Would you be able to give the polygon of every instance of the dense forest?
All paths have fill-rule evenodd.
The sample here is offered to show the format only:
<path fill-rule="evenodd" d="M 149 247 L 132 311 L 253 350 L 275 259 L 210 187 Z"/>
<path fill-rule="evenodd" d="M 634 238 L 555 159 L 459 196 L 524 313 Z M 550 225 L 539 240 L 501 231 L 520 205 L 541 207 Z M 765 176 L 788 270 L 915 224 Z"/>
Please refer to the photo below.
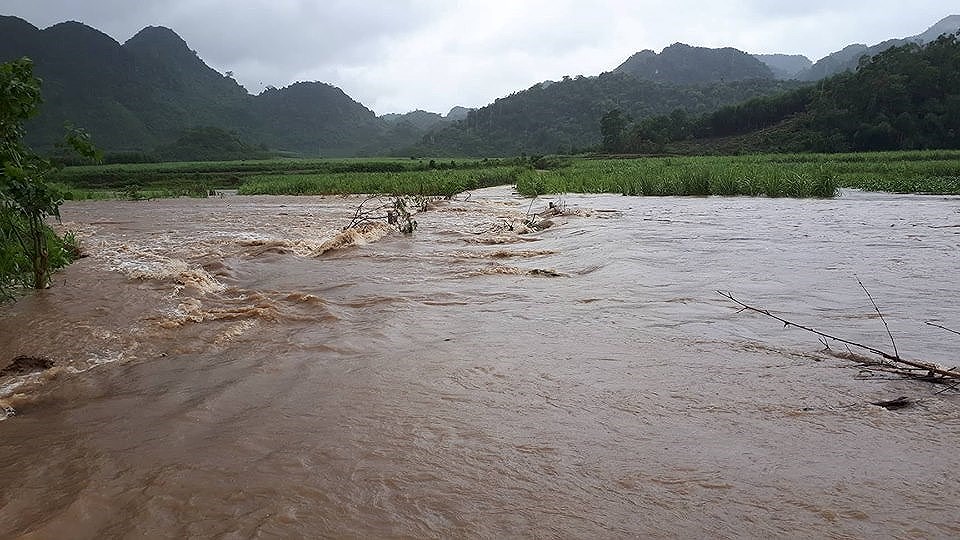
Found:
<path fill-rule="evenodd" d="M 814 84 L 776 95 L 756 98 L 700 116 L 690 116 L 682 110 L 629 123 L 619 109 L 610 110 L 602 119 L 601 145 L 607 152 L 657 153 L 681 148 L 701 152 L 717 149 L 721 151 L 810 151 L 827 152 L 914 149 L 960 148 L 960 38 L 956 35 L 946 35 L 925 46 L 912 43 L 889 49 L 875 56 L 863 58 L 856 72 L 837 75 Z M 733 138 L 728 144 L 715 144 L 716 139 Z M 681 144 L 699 140 L 699 145 Z"/>

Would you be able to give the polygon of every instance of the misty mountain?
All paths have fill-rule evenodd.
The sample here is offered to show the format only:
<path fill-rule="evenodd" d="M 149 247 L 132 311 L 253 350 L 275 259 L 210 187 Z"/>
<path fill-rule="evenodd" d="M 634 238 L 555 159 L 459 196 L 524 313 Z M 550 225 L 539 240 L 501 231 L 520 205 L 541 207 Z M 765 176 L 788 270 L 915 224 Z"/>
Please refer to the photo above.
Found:
<path fill-rule="evenodd" d="M 755 54 L 754 57 L 768 66 L 772 71 L 775 77 L 782 80 L 796 79 L 800 74 L 811 67 L 813 63 L 810 59 L 802 55 L 772 54 Z"/>
<path fill-rule="evenodd" d="M 775 75 L 765 63 L 742 51 L 732 48 L 715 49 L 700 47 L 694 47 L 680 43 L 675 43 L 658 54 L 650 50 L 641 51 L 633 55 L 615 69 L 613 73 L 621 73 L 630 75 L 641 80 L 675 84 L 702 84 L 739 81 L 753 79 L 772 79 Z"/>
<path fill-rule="evenodd" d="M 475 109 L 468 108 L 460 106 L 455 106 L 446 114 L 445 118 L 452 121 L 457 121 L 466 119 L 470 111 Z"/>
<path fill-rule="evenodd" d="M 388 125 L 392 127 L 403 123 L 407 123 L 412 127 L 416 129 L 424 130 L 432 128 L 445 121 L 444 117 L 437 113 L 420 110 L 418 110 L 402 114 L 392 113 L 383 115 L 378 117 Z"/>
<path fill-rule="evenodd" d="M 911 43 L 922 45 L 935 41 L 942 34 L 953 34 L 960 31 L 960 15 L 950 15 L 920 34 L 902 39 L 892 39 L 870 46 L 863 44 L 852 44 L 818 61 L 808 69 L 798 74 L 798 79 L 806 81 L 814 81 L 847 71 L 855 71 L 862 56 L 874 56 L 893 47 Z"/>

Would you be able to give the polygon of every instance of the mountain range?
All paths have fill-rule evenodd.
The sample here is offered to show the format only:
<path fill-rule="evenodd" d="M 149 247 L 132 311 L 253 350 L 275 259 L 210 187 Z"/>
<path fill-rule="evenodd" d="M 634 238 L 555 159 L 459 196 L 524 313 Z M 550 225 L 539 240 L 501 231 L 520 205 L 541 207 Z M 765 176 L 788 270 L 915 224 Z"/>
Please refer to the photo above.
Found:
<path fill-rule="evenodd" d="M 599 118 L 614 107 L 637 119 L 679 110 L 699 115 L 739 101 L 789 90 L 801 84 L 856 67 L 861 56 L 873 54 L 902 43 L 925 43 L 944 33 L 960 30 L 960 16 L 952 15 L 918 36 L 884 42 L 873 46 L 851 45 L 814 63 L 799 55 L 753 55 L 731 48 L 711 49 L 676 43 L 658 53 L 647 50 L 636 53 L 607 74 L 542 82 L 476 110 L 456 107 L 446 115 L 423 111 L 379 116 L 334 86 L 319 82 L 301 82 L 279 89 L 269 87 L 259 95 L 251 95 L 228 74 L 211 69 L 174 31 L 163 27 L 147 27 L 122 44 L 104 33 L 77 22 L 63 22 L 42 30 L 17 17 L 0 15 L 0 63 L 27 55 L 34 61 L 36 74 L 43 80 L 44 105 L 39 116 L 28 125 L 28 142 L 42 149 L 57 139 L 66 120 L 87 129 L 102 148 L 114 152 L 150 152 L 169 144 L 196 128 L 218 128 L 257 146 L 303 155 L 345 156 L 396 153 L 406 154 L 495 155 L 556 152 L 595 145 L 599 136 Z"/>

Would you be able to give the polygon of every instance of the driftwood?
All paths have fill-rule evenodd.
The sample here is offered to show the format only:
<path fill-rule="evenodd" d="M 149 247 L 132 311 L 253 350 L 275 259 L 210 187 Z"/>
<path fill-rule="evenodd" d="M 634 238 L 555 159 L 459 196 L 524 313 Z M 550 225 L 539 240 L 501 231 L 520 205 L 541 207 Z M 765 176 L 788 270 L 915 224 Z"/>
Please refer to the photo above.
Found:
<path fill-rule="evenodd" d="M 802 324 L 795 323 L 772 313 L 768 310 L 752 306 L 736 298 L 729 292 L 717 291 L 717 293 L 740 306 L 739 312 L 750 311 L 764 315 L 783 323 L 785 327 L 794 327 L 814 334 L 822 338 L 822 342 L 827 346 L 827 340 L 835 341 L 850 346 L 858 348 L 879 356 L 884 361 L 879 364 L 892 369 L 886 371 L 892 371 L 906 377 L 921 379 L 933 382 L 948 382 L 952 384 L 960 384 L 960 372 L 956 368 L 948 370 L 926 362 L 905 359 L 900 356 L 894 342 L 894 353 L 890 353 L 875 347 L 833 335 Z M 862 364 L 866 363 L 859 356 L 851 355 L 855 357 L 855 361 Z M 893 342 L 892 333 L 890 336 Z"/>
<path fill-rule="evenodd" d="M 873 402 L 871 404 L 891 410 L 895 410 L 909 407 L 916 403 L 915 401 L 905 396 L 900 397 L 892 400 L 888 400 Z"/>

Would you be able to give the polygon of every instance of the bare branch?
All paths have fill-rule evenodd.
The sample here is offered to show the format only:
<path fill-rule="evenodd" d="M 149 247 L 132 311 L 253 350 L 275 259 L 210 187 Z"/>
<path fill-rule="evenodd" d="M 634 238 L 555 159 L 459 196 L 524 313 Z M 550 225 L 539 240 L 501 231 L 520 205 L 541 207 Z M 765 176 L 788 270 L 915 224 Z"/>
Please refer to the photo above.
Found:
<path fill-rule="evenodd" d="M 908 366 L 947 378 L 960 380 L 960 371 L 942 369 L 932 364 L 904 359 L 874 347 L 832 335 L 802 324 L 798 324 L 773 314 L 767 310 L 751 306 L 737 299 L 730 292 L 716 291 L 720 295 L 739 305 L 744 309 L 762 314 L 781 322 L 786 327 L 794 327 L 814 334 L 823 338 L 829 339 L 865 350 L 875 354 L 893 363 Z"/>
<path fill-rule="evenodd" d="M 960 335 L 960 331 L 958 331 L 954 330 L 928 320 L 925 324 L 950 332 L 955 334 Z"/>
<path fill-rule="evenodd" d="M 896 343 L 884 317 L 869 291 L 866 288 L 860 279 L 856 277 L 858 283 L 866 294 L 869 300 L 870 300 L 887 332 L 892 344 L 894 352 L 894 356 L 899 357 Z"/>

